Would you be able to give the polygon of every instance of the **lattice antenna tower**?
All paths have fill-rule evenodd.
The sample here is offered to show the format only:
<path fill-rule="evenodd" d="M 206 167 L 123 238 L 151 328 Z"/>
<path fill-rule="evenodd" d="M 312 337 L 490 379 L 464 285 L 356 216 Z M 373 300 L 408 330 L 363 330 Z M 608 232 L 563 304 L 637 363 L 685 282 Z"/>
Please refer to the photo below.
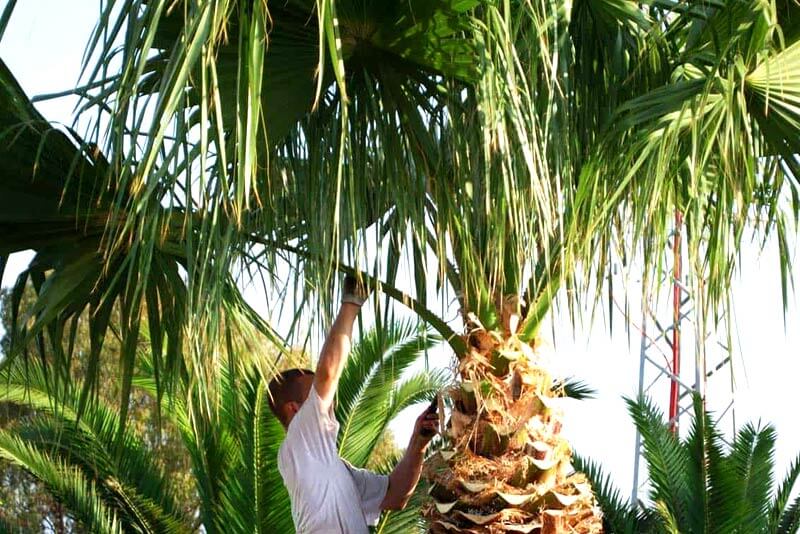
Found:
<path fill-rule="evenodd" d="M 692 415 L 693 393 L 699 394 L 708 409 L 712 410 L 719 423 L 735 431 L 735 410 L 734 401 L 735 385 L 732 360 L 733 351 L 729 337 L 722 337 L 723 333 L 731 331 L 727 315 L 723 312 L 717 323 L 708 328 L 703 327 L 695 310 L 690 273 L 683 270 L 684 245 L 682 241 L 682 216 L 676 212 L 674 229 L 670 238 L 667 266 L 662 273 L 662 281 L 654 287 L 669 288 L 669 306 L 646 289 L 645 294 L 650 296 L 642 299 L 642 307 L 638 394 L 647 396 L 667 413 L 671 430 L 677 433 L 688 430 L 688 424 L 682 424 L 684 417 Z M 636 431 L 633 480 L 631 502 L 641 506 L 648 481 L 643 454 L 642 436 Z"/>

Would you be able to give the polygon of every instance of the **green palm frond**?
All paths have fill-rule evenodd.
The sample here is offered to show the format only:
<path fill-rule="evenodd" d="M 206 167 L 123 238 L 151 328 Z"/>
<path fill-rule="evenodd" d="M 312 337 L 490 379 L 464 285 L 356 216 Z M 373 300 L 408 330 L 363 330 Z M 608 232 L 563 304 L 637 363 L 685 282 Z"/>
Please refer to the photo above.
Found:
<path fill-rule="evenodd" d="M 140 439 L 128 430 L 119 435 L 119 415 L 98 399 L 89 403 L 79 418 L 78 411 L 80 401 L 77 395 L 56 398 L 50 389 L 40 365 L 33 363 L 26 367 L 17 365 L 3 372 L 0 400 L 32 408 L 39 415 L 14 428 L 14 433 L 29 446 L 45 452 L 71 466 L 82 470 L 108 502 L 115 501 L 117 517 L 125 524 L 140 524 L 143 529 L 165 532 L 183 532 L 182 517 L 170 485 L 161 468 L 157 465 L 150 451 L 146 450 Z"/>
<path fill-rule="evenodd" d="M 665 501 L 656 501 L 654 504 L 656 514 L 660 517 L 664 534 L 681 534 L 680 526 L 680 522 L 674 515 Z"/>
<path fill-rule="evenodd" d="M 577 400 L 586 400 L 595 398 L 598 392 L 586 382 L 573 377 L 569 377 L 565 379 L 555 382 L 552 387 L 552 391 L 563 391 L 563 396 L 566 397 Z"/>
<path fill-rule="evenodd" d="M 185 248 L 191 295 L 204 294 L 212 303 L 220 301 L 218 278 L 237 261 L 259 255 L 260 247 L 250 248 L 252 235 L 296 245 L 327 260 L 314 264 L 292 259 L 325 302 L 333 266 L 342 258 L 359 256 L 365 246 L 364 231 L 376 223 L 386 225 L 381 233 L 424 252 L 430 231 L 443 249 L 450 236 L 481 259 L 455 251 L 465 288 L 472 297 L 519 288 L 519 273 L 539 229 L 549 236 L 560 218 L 541 140 L 549 135 L 541 117 L 559 90 L 549 64 L 554 51 L 537 35 L 556 35 L 568 13 L 520 1 L 503 6 L 477 0 L 417 0 L 392 4 L 347 0 L 267 4 L 229 0 L 180 2 L 116 0 L 107 4 L 85 55 L 100 59 L 84 68 L 90 90 L 83 109 L 92 111 L 110 101 L 111 138 L 104 146 L 118 172 L 112 181 L 131 194 L 114 198 L 114 214 L 129 214 L 128 220 L 108 231 L 110 248 L 132 239 L 149 251 L 169 220 L 193 230 L 193 239 Z M 113 57 L 124 57 L 119 75 L 105 77 Z M 632 16 L 610 4 L 602 8 L 621 20 Z M 505 241 L 494 239 L 505 231 L 521 235 Z M 279 253 L 267 250 L 265 264 L 273 264 Z M 450 202 L 453 192 L 474 202 Z M 111 44 L 124 33 L 126 37 L 119 51 Z M 484 204 L 491 199 L 503 199 L 488 211 Z M 201 301 L 191 301 L 191 310 L 200 312 Z M 524 62 L 542 61 L 534 70 Z M 124 140 L 147 139 L 140 146 Z M 497 169 L 498 179 L 487 179 Z"/>
<path fill-rule="evenodd" d="M 4 178 L 0 184 L 0 257 L 32 247 L 37 255 L 19 277 L 13 290 L 12 347 L 8 362 L 34 345 L 52 354 L 52 380 L 66 388 L 76 387 L 63 379 L 73 358 L 66 337 L 79 316 L 84 315 L 89 322 L 91 346 L 82 387 L 82 407 L 97 382 L 104 339 L 110 332 L 109 323 L 112 313 L 119 312 L 118 326 L 121 339 L 121 415 L 124 423 L 139 340 L 149 339 L 160 394 L 185 372 L 202 374 L 222 360 L 185 351 L 187 314 L 194 297 L 183 273 L 188 264 L 186 252 L 193 230 L 181 226 L 182 219 L 162 210 L 156 216 L 165 226 L 156 246 L 149 249 L 137 242 L 109 249 L 109 225 L 127 224 L 127 217 L 112 215 L 115 199 L 130 196 L 122 187 L 102 187 L 102 179 L 112 168 L 98 147 L 81 139 L 73 130 L 52 125 L 37 112 L 4 64 L 0 65 L 0 169 Z M 209 328 L 218 331 L 240 330 L 238 337 L 266 338 L 278 343 L 280 337 L 245 303 L 230 274 L 224 274 L 219 288 L 220 302 Z M 29 282 L 36 291 L 35 305 L 23 315 L 18 306 Z M 213 382 L 204 384 L 213 394 Z"/>
<path fill-rule="evenodd" d="M 50 457 L 36 448 L 27 444 L 23 440 L 4 430 L 0 430 L 0 457 L 27 471 L 47 485 L 50 491 L 70 510 L 74 517 L 90 531 L 100 533 L 121 533 L 122 529 L 113 511 L 107 507 L 97 494 L 95 483 L 86 479 L 82 471 L 63 462 Z"/>
<path fill-rule="evenodd" d="M 637 507 L 624 500 L 620 492 L 613 484 L 609 475 L 604 472 L 599 464 L 574 453 L 572 463 L 576 470 L 585 474 L 591 483 L 594 494 L 603 513 L 603 519 L 604 527 L 607 531 L 622 534 L 631 534 L 643 532 L 651 532 L 654 528 L 654 519 L 648 515 L 650 512 L 641 513 Z"/>
<path fill-rule="evenodd" d="M 626 401 L 643 440 L 645 458 L 648 464 L 654 508 L 646 511 L 645 519 L 656 521 L 650 526 L 657 531 L 678 532 L 789 532 L 797 520 L 796 502 L 787 509 L 788 497 L 792 492 L 800 469 L 796 463 L 792 464 L 786 478 L 772 497 L 774 454 L 776 434 L 770 425 L 760 429 L 748 423 L 738 431 L 729 446 L 725 445 L 715 420 L 705 411 L 701 397 L 694 396 L 694 419 L 686 439 L 682 441 L 668 429 L 661 415 L 648 400 Z M 579 458 L 578 464 L 594 482 L 605 511 L 612 518 L 629 510 L 617 499 L 610 499 L 604 504 L 606 494 L 618 497 L 592 465 Z"/>
<path fill-rule="evenodd" d="M 796 73 L 800 64 L 800 39 L 778 53 L 764 59 L 746 78 L 746 83 L 754 101 L 753 112 L 762 133 L 765 137 L 771 154 L 779 156 L 782 162 L 786 164 L 795 180 L 800 174 L 800 168 L 794 156 L 800 152 L 800 141 L 792 134 L 800 125 L 800 113 L 796 104 L 800 91 L 800 76 Z"/>
<path fill-rule="evenodd" d="M 94 485 L 97 493 L 109 507 L 113 509 L 121 524 L 140 529 L 144 532 L 182 533 L 188 531 L 184 518 L 175 508 L 174 498 L 170 489 L 164 482 L 161 470 L 152 461 L 142 466 L 131 466 L 132 458 L 122 462 L 117 458 L 109 456 L 109 451 L 91 435 L 81 431 L 71 422 L 56 418 L 39 416 L 25 422 L 24 426 L 13 429 L 14 434 L 22 439 L 28 445 L 62 460 L 69 465 L 80 469 Z M 148 451 L 128 445 L 121 449 L 121 455 L 131 451 L 139 458 L 151 455 Z M 147 487 L 147 481 L 159 477 L 162 484 L 156 487 Z"/>
<path fill-rule="evenodd" d="M 422 371 L 409 376 L 396 386 L 391 396 L 388 412 L 389 421 L 397 416 L 402 410 L 413 405 L 432 400 L 452 379 L 448 372 L 444 370 L 438 369 L 434 370 Z"/>
<path fill-rule="evenodd" d="M 796 534 L 800 529 L 800 495 L 795 498 L 795 499 L 789 508 L 786 509 L 782 515 L 776 531 L 782 534 Z"/>
<path fill-rule="evenodd" d="M 721 467 L 713 464 L 720 457 L 709 450 L 718 446 L 719 437 L 715 435 L 715 430 L 709 415 L 705 411 L 700 397 L 696 395 L 693 399 L 694 415 L 688 435 L 684 443 L 685 448 L 690 456 L 690 460 L 686 466 L 687 470 L 686 477 L 688 488 L 688 502 L 692 505 L 688 507 L 687 527 L 693 531 L 703 531 L 706 525 L 710 523 L 709 515 L 713 514 L 722 515 L 734 511 L 732 505 L 719 499 L 715 504 L 720 505 L 722 509 L 712 511 L 710 507 L 711 483 L 711 474 Z"/>
<path fill-rule="evenodd" d="M 236 516 L 225 516 L 223 512 L 232 500 L 231 495 L 241 494 L 239 466 L 241 451 L 245 445 L 239 436 L 247 414 L 237 409 L 237 404 L 241 402 L 240 393 L 232 387 L 236 384 L 227 373 L 222 372 L 219 380 L 220 396 L 226 400 L 215 414 L 206 413 L 199 395 L 190 383 L 184 383 L 178 388 L 161 397 L 161 408 L 163 416 L 171 421 L 180 434 L 191 464 L 196 489 L 200 500 L 199 519 L 208 532 L 225 531 L 224 522 L 233 520 Z M 132 380 L 132 385 L 153 396 L 159 392 L 151 360 L 145 359 L 139 362 L 137 375 Z M 253 508 L 249 507 L 237 512 L 242 517 L 247 517 L 246 511 Z"/>
<path fill-rule="evenodd" d="M 193 435 L 191 441 L 185 440 L 186 447 L 192 460 L 192 469 L 201 503 L 200 514 L 202 523 L 209 532 L 224 532 L 222 511 L 224 507 L 227 487 L 235 482 L 239 443 L 234 435 L 225 427 L 215 429 L 210 422 L 200 422 L 193 425 Z"/>
<path fill-rule="evenodd" d="M 587 264 L 607 247 L 620 247 L 623 258 L 641 252 L 647 273 L 661 267 L 661 254 L 674 227 L 675 212 L 681 213 L 688 238 L 688 252 L 698 278 L 704 281 L 701 291 L 710 297 L 707 315 L 725 299 L 745 228 L 755 228 L 763 238 L 775 231 L 783 243 L 787 214 L 796 214 L 796 207 L 789 207 L 783 196 L 797 193 L 797 136 L 791 133 L 799 124 L 791 102 L 796 91 L 796 42 L 780 40 L 780 25 L 789 22 L 778 18 L 787 14 L 760 2 L 730 1 L 675 15 L 665 23 L 666 32 L 654 38 L 672 40 L 675 47 L 685 43 L 686 48 L 674 57 L 664 80 L 622 103 L 599 144 L 599 154 L 585 165 L 577 191 L 575 229 L 591 242 L 600 236 L 601 245 L 585 249 Z M 780 268 L 786 285 L 789 258 L 781 253 Z M 625 143 L 632 149 L 619 151 Z"/>
<path fill-rule="evenodd" d="M 276 529 L 275 521 L 269 521 L 269 510 L 275 509 L 274 505 L 266 506 L 267 497 L 270 491 L 277 492 L 275 486 L 277 481 L 269 479 L 264 469 L 268 461 L 278 456 L 273 444 L 281 442 L 277 438 L 282 435 L 275 426 L 274 417 L 270 418 L 269 402 L 266 388 L 260 386 L 255 401 L 255 410 L 253 420 L 253 446 L 254 456 L 253 461 L 255 510 L 257 515 L 256 519 L 257 531 L 266 533 L 270 525 Z"/>
<path fill-rule="evenodd" d="M 767 529 L 771 502 L 771 494 L 774 481 L 773 475 L 774 453 L 776 434 L 773 428 L 769 426 L 759 429 L 748 423 L 738 432 L 728 459 L 737 478 L 741 492 L 740 500 L 736 503 L 740 511 L 741 521 L 738 527 L 751 531 L 763 531 Z"/>
<path fill-rule="evenodd" d="M 650 498 L 655 502 L 663 503 L 666 512 L 681 524 L 685 524 L 692 508 L 695 504 L 690 500 L 692 496 L 688 479 L 688 470 L 691 459 L 677 437 L 663 422 L 663 416 L 649 400 L 642 398 L 636 400 L 626 399 L 629 412 L 637 429 L 641 434 L 643 443 L 643 454 L 648 466 L 651 487 Z"/>
<path fill-rule="evenodd" d="M 231 502 L 236 502 L 236 496 L 246 494 L 252 498 L 252 492 L 244 493 L 253 486 L 245 486 L 246 480 L 242 480 L 241 457 L 246 447 L 252 446 L 242 434 L 252 424 L 245 418 L 253 413 L 244 411 L 246 405 L 237 387 L 240 383 L 222 369 L 217 378 L 220 402 L 219 410 L 209 414 L 203 404 L 203 397 L 190 381 L 185 381 L 175 393 L 161 398 L 161 410 L 172 422 L 180 434 L 190 460 L 195 485 L 200 501 L 199 518 L 207 532 L 224 532 L 226 517 L 223 512 Z M 153 395 L 159 390 L 149 361 L 142 361 L 138 373 L 133 380 L 134 385 Z M 237 512 L 246 518 L 245 511 L 253 509 L 249 507 Z M 235 522 L 237 516 L 232 516 L 226 519 Z M 242 376 L 242 385 L 246 384 L 246 376 Z M 252 473 L 246 471 L 246 476 L 252 477 Z"/>
<path fill-rule="evenodd" d="M 253 465 L 254 472 L 261 487 L 255 506 L 260 521 L 257 525 L 261 532 L 267 533 L 273 530 L 281 530 L 290 531 L 293 527 L 293 522 L 290 510 L 289 496 L 279 472 L 276 467 L 278 450 L 284 434 L 283 427 L 266 407 L 262 405 L 261 418 L 257 423 L 262 434 L 260 438 L 261 450 L 259 457 Z M 262 403 L 265 400 L 262 392 Z"/>
<path fill-rule="evenodd" d="M 717 423 L 705 409 L 701 398 L 695 395 L 692 425 L 685 440 L 680 440 L 650 401 L 646 399 L 625 399 L 636 427 L 642 436 L 644 455 L 648 467 L 651 504 L 643 502 L 634 506 L 623 500 L 620 493 L 596 463 L 575 455 L 573 465 L 590 479 L 604 516 L 605 528 L 611 532 L 706 532 L 723 533 L 746 532 L 796 532 L 798 527 L 800 497 L 787 507 L 788 501 L 800 472 L 797 461 L 792 464 L 784 481 L 772 497 L 775 431 L 769 426 L 760 429 L 750 424 L 741 427 L 728 447 L 717 427 Z"/>
<path fill-rule="evenodd" d="M 796 500 L 792 506 L 788 506 L 790 497 L 795 484 L 800 476 L 800 456 L 799 454 L 791 464 L 785 477 L 776 493 L 770 509 L 769 526 L 771 530 L 777 531 L 778 527 L 785 516 L 790 524 L 794 520 L 795 529 L 800 529 L 800 511 L 798 507 L 800 500 Z M 795 519 L 788 519 L 794 513 Z"/>
<path fill-rule="evenodd" d="M 408 368 L 439 341 L 434 335 L 420 330 L 412 322 L 400 323 L 389 323 L 382 329 L 372 329 L 354 347 L 340 379 L 337 398 L 336 417 L 340 421 L 339 444 L 340 455 L 357 467 L 364 467 L 373 449 L 391 420 L 406 406 L 431 398 L 445 383 L 442 373 L 427 372 L 401 379 Z"/>
<path fill-rule="evenodd" d="M 217 528 L 223 532 L 229 529 L 245 532 L 293 531 L 289 497 L 277 467 L 277 454 L 285 433 L 283 427 L 270 411 L 268 405 L 267 382 L 254 373 L 241 379 L 236 390 L 229 391 L 236 395 L 239 413 L 229 410 L 223 411 L 224 417 L 220 424 L 239 434 L 235 473 L 221 490 L 222 507 L 217 518 Z"/>

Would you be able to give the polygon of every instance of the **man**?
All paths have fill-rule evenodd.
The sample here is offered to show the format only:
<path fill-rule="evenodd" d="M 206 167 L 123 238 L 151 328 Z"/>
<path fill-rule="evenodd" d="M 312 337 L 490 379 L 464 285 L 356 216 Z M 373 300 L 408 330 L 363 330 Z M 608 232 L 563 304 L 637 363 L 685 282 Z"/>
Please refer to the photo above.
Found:
<path fill-rule="evenodd" d="M 298 534 L 366 534 L 370 525 L 376 525 L 382 510 L 396 510 L 404 508 L 419 480 L 425 450 L 431 438 L 438 430 L 438 416 L 429 408 L 417 419 L 412 437 L 404 456 L 388 477 L 353 467 L 339 457 L 337 447 L 338 424 L 333 414 L 333 404 L 339 380 L 350 350 L 353 324 L 368 293 L 349 277 L 345 281 L 341 308 L 323 346 L 315 372 L 297 369 L 286 371 L 270 383 L 271 408 L 288 432 L 278 454 L 278 467 L 290 496 L 293 520 Z"/>

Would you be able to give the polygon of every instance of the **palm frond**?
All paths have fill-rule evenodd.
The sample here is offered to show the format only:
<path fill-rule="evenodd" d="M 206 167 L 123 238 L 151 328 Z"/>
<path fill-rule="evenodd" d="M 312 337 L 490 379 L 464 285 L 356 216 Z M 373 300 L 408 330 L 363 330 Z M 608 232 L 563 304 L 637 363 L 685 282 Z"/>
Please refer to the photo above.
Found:
<path fill-rule="evenodd" d="M 131 467 L 132 460 L 120 462 L 117 458 L 109 456 L 109 451 L 93 436 L 79 430 L 72 422 L 50 417 L 37 417 L 26 421 L 24 425 L 14 429 L 14 433 L 27 444 L 62 461 L 71 468 L 78 468 L 93 485 L 97 496 L 116 514 L 120 524 L 146 532 L 183 533 L 188 532 L 185 519 L 175 508 L 174 496 L 163 480 L 162 470 L 155 465 L 147 465 L 135 471 Z M 147 481 L 157 477 L 161 477 L 162 487 L 147 487 Z M 123 449 L 123 453 L 135 448 L 128 446 Z M 138 457 L 142 457 L 142 451 L 134 450 Z M 141 486 L 148 490 L 147 495 L 140 490 Z"/>
<path fill-rule="evenodd" d="M 668 534 L 680 534 L 680 522 L 670 509 L 668 504 L 663 501 L 656 501 L 654 507 L 656 512 L 660 518 L 662 523 L 664 532 Z"/>
<path fill-rule="evenodd" d="M 85 526 L 89 531 L 101 533 L 121 533 L 122 529 L 113 511 L 107 507 L 97 495 L 94 483 L 87 480 L 79 469 L 52 458 L 4 430 L 0 430 L 0 457 L 27 471 L 47 485 L 50 490 L 74 515 L 75 519 Z"/>
<path fill-rule="evenodd" d="M 109 502 L 118 500 L 117 516 L 124 524 L 135 524 L 141 521 L 150 528 L 165 532 L 180 532 L 183 528 L 181 515 L 169 482 L 151 454 L 129 429 L 119 435 L 119 415 L 97 398 L 89 403 L 80 417 L 78 411 L 80 400 L 77 394 L 57 398 L 50 389 L 41 366 L 33 362 L 28 366 L 17 365 L 3 373 L 0 400 L 32 408 L 40 415 L 15 429 L 15 434 L 31 446 L 43 450 L 72 467 L 80 468 Z"/>
<path fill-rule="evenodd" d="M 692 469 L 695 480 L 700 473 L 704 474 L 707 495 L 701 501 L 706 508 L 703 510 L 705 515 L 704 520 L 706 528 L 723 532 L 738 528 L 740 524 L 745 510 L 739 504 L 743 491 L 741 480 L 725 452 L 727 447 L 714 421 L 701 404 L 695 404 L 695 417 L 703 417 L 702 427 L 694 421 L 687 446 L 692 450 L 693 462 L 703 461 L 703 465 L 695 465 Z M 702 434 L 704 444 L 692 441 L 692 434 Z M 695 492 L 701 489 L 696 483 Z M 698 455 L 702 446 L 702 456 Z M 694 403 L 700 403 L 699 398 Z"/>
<path fill-rule="evenodd" d="M 793 95 L 796 42 L 780 40 L 779 15 L 774 6 L 753 2 L 727 2 L 698 9 L 679 9 L 664 21 L 664 32 L 652 31 L 653 48 L 663 41 L 674 48 L 662 80 L 617 106 L 609 127 L 598 140 L 596 154 L 583 167 L 576 193 L 574 232 L 584 234 L 584 263 L 606 273 L 601 254 L 614 248 L 622 258 L 641 257 L 647 274 L 659 271 L 662 261 L 661 255 L 674 228 L 675 212 L 681 214 L 694 276 L 704 284 L 694 289 L 708 296 L 708 308 L 700 313 L 709 314 L 723 304 L 738 257 L 737 252 L 746 228 L 755 228 L 761 238 L 777 233 L 782 242 L 787 216 L 798 212 L 782 196 L 797 194 L 796 136 L 789 132 L 798 123 L 789 103 Z M 780 254 L 779 265 L 786 284 L 789 259 Z"/>
<path fill-rule="evenodd" d="M 339 445 L 340 455 L 357 467 L 364 466 L 389 422 L 406 406 L 430 397 L 444 384 L 441 374 L 422 373 L 403 380 L 402 375 L 422 354 L 438 342 L 438 338 L 425 331 L 420 332 L 412 322 L 398 324 L 390 323 L 383 328 L 370 330 L 354 347 L 339 383 L 336 413 L 337 418 L 340 422 Z"/>
<path fill-rule="evenodd" d="M 253 236 L 296 244 L 322 262 L 291 259 L 325 304 L 334 266 L 343 259 L 364 256 L 367 231 L 376 224 L 402 248 L 405 242 L 424 254 L 429 232 L 443 251 L 448 240 L 456 245 L 454 253 L 467 298 L 488 303 L 492 294 L 518 292 L 524 263 L 541 236 L 555 236 L 561 214 L 547 161 L 559 167 L 561 158 L 541 147 L 548 135 L 545 115 L 567 109 L 552 103 L 561 92 L 550 60 L 557 52 L 549 43 L 569 44 L 557 38 L 568 13 L 525 2 L 501 5 L 475 1 L 427 0 L 384 5 L 344 0 L 270 5 L 268 14 L 261 4 L 224 0 L 210 4 L 187 0 L 176 6 L 165 0 L 139 3 L 128 0 L 109 1 L 85 55 L 100 59 L 85 69 L 88 81 L 97 86 L 84 101 L 87 112 L 109 101 L 110 139 L 104 146 L 119 174 L 112 180 L 131 194 L 114 198 L 113 212 L 131 214 L 125 224 L 108 230 L 110 247 L 126 241 L 131 234 L 144 250 L 151 250 L 169 218 L 192 230 L 193 240 L 185 247 L 192 313 L 202 311 L 198 293 L 213 304 L 220 301 L 217 279 L 239 260 L 260 256 L 272 265 L 280 254 L 251 246 Z M 124 59 L 119 77 L 103 77 L 115 53 Z M 633 20 L 635 13 L 607 5 L 612 19 Z M 111 44 L 124 30 L 127 36 L 119 52 Z M 452 203 L 453 193 L 473 201 Z M 418 288 L 425 287 L 426 275 L 415 279 Z M 158 219 L 163 206 L 176 206 Z M 499 200 L 491 211 L 484 208 L 493 199 Z M 125 139 L 148 139 L 140 146 Z"/>
<path fill-rule="evenodd" d="M 600 464 L 573 453 L 572 463 L 576 470 L 585 474 L 591 483 L 594 494 L 603 513 L 603 521 L 604 527 L 607 531 L 622 534 L 630 534 L 654 531 L 654 519 L 651 512 L 641 513 L 636 506 L 623 499 L 620 491 L 614 485 L 609 475 L 603 472 Z"/>
<path fill-rule="evenodd" d="M 747 424 L 736 434 L 728 460 L 741 486 L 741 500 L 737 503 L 741 510 L 741 527 L 753 531 L 764 530 L 768 527 L 767 523 L 771 504 L 771 493 L 774 480 L 773 474 L 774 458 L 774 451 L 776 436 L 775 430 L 770 426 L 760 429 L 755 427 L 751 424 Z"/>
<path fill-rule="evenodd" d="M 268 407 L 267 383 L 254 370 L 248 375 L 242 376 L 237 388 L 231 380 L 226 382 L 225 389 L 237 398 L 239 414 L 229 410 L 222 411 L 224 418 L 217 424 L 239 436 L 233 475 L 222 489 L 222 505 L 217 512 L 217 528 L 221 531 L 229 530 L 262 532 L 281 531 L 290 531 L 294 528 L 290 511 L 289 497 L 277 467 L 277 454 L 285 432 L 279 421 L 273 416 Z"/>
<path fill-rule="evenodd" d="M 258 527 L 262 533 L 267 533 L 273 530 L 289 530 L 293 529 L 293 524 L 288 493 L 277 468 L 277 454 L 284 432 L 280 422 L 262 405 L 260 420 L 253 423 L 260 425 L 260 435 L 261 452 L 257 460 L 253 465 L 253 471 L 261 485 L 260 500 L 256 502 L 255 510 L 260 520 Z"/>
<path fill-rule="evenodd" d="M 240 392 L 231 388 L 234 383 L 228 373 L 221 371 L 217 378 L 221 398 L 229 402 L 220 402 L 219 410 L 209 413 L 203 405 L 202 396 L 194 387 L 192 382 L 187 380 L 175 394 L 161 398 L 162 411 L 172 422 L 180 434 L 190 460 L 195 484 L 200 501 L 199 518 L 205 529 L 211 532 L 224 532 L 224 526 L 220 524 L 227 517 L 223 513 L 227 504 L 236 501 L 236 495 L 241 493 L 240 477 L 241 449 L 247 445 L 241 435 L 244 415 L 237 412 Z M 132 379 L 132 384 L 152 394 L 159 390 L 151 367 L 146 361 L 141 363 L 140 372 Z M 237 519 L 231 515 L 230 520 Z"/>
<path fill-rule="evenodd" d="M 771 506 L 769 517 L 769 529 L 777 531 L 784 514 L 787 517 L 792 515 L 791 507 L 787 507 L 796 482 L 800 474 L 800 455 L 798 455 L 791 464 L 785 477 L 777 491 Z M 796 517 L 795 522 L 796 528 L 800 528 L 800 510 L 793 510 Z M 795 501 L 794 507 L 797 508 L 798 501 Z"/>
<path fill-rule="evenodd" d="M 663 504 L 665 513 L 680 524 L 685 524 L 692 505 L 690 490 L 687 478 L 688 464 L 691 460 L 678 439 L 667 427 L 659 410 L 647 399 L 641 398 L 637 400 L 625 399 L 636 427 L 642 436 L 644 456 L 648 464 L 651 488 L 650 497 L 654 502 Z"/>
<path fill-rule="evenodd" d="M 552 391 L 561 391 L 564 397 L 565 397 L 577 400 L 586 400 L 595 398 L 597 394 L 597 391 L 584 381 L 571 377 L 569 377 L 563 380 L 555 382 L 552 387 Z"/>
<path fill-rule="evenodd" d="M 758 428 L 749 423 L 739 430 L 729 447 L 725 443 L 714 419 L 705 409 L 702 398 L 696 395 L 694 399 L 694 417 L 686 439 L 682 440 L 664 423 L 662 415 L 648 399 L 626 400 L 635 424 L 642 436 L 644 455 L 648 467 L 651 505 L 640 503 L 641 511 L 624 501 L 597 464 L 576 455 L 573 462 L 575 467 L 586 474 L 590 480 L 602 509 L 607 530 L 611 532 L 789 532 L 798 525 L 798 500 L 787 508 L 787 503 L 800 469 L 797 462 L 793 463 L 785 480 L 776 493 L 774 500 L 770 499 L 773 477 L 775 433 L 772 427 Z"/>
<path fill-rule="evenodd" d="M 181 227 L 182 218 L 163 210 L 153 215 L 165 226 L 152 249 L 137 243 L 109 248 L 109 227 L 130 224 L 124 215 L 115 218 L 113 204 L 120 198 L 127 198 L 131 192 L 115 185 L 103 188 L 102 178 L 113 170 L 98 147 L 86 141 L 70 129 L 51 125 L 37 112 L 4 64 L 0 66 L 0 131 L 3 180 L 0 184 L 0 258 L 19 250 L 34 249 L 37 255 L 16 282 L 11 337 L 13 344 L 7 361 L 26 353 L 31 344 L 50 350 L 53 381 L 62 381 L 61 387 L 75 387 L 64 379 L 72 356 L 66 337 L 69 323 L 82 315 L 89 321 L 91 345 L 82 392 L 81 410 L 95 385 L 101 364 L 101 352 L 112 312 L 118 311 L 121 342 L 122 383 L 120 405 L 124 424 L 138 344 L 148 333 L 160 394 L 188 370 L 200 376 L 223 361 L 210 350 L 205 356 L 192 352 L 184 354 L 185 342 L 187 311 L 192 305 L 191 285 L 183 274 L 187 264 L 186 245 L 193 240 L 191 227 Z M 209 326 L 217 335 L 235 328 L 241 330 L 239 337 L 264 338 L 280 344 L 280 338 L 246 304 L 228 271 L 219 278 L 219 302 Z M 18 310 L 22 294 L 30 282 L 38 294 L 31 310 Z M 213 396 L 213 381 L 203 383 L 207 394 Z"/>
<path fill-rule="evenodd" d="M 686 477 L 688 488 L 688 521 L 686 528 L 695 531 L 703 531 L 710 522 L 709 517 L 712 513 L 710 509 L 711 485 L 711 473 L 719 467 L 710 464 L 718 458 L 709 450 L 709 446 L 713 447 L 718 437 L 714 435 L 715 430 L 710 417 L 705 410 L 702 399 L 699 395 L 693 395 L 693 405 L 694 415 L 685 444 L 685 448 L 690 456 L 690 461 L 686 464 L 687 470 Z M 734 511 L 732 505 L 727 503 L 719 501 L 715 504 L 721 504 L 724 509 L 712 512 L 720 515 Z"/>
<path fill-rule="evenodd" d="M 776 531 L 782 534 L 796 534 L 800 529 L 800 495 L 795 498 L 795 499 L 790 506 L 783 513 L 781 517 L 780 522 Z"/>

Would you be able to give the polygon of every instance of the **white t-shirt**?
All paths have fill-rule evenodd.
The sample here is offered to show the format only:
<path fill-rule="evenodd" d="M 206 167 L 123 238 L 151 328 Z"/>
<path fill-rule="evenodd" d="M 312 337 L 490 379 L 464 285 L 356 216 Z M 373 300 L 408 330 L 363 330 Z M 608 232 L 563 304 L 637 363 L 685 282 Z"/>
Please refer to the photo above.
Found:
<path fill-rule="evenodd" d="M 331 413 L 323 413 L 319 397 L 313 385 L 307 399 L 293 418 L 287 430 L 286 437 L 278 452 L 278 468 L 289 493 L 294 524 L 298 534 L 368 534 L 368 525 L 376 525 L 381 513 L 380 506 L 388 488 L 388 477 L 353 467 L 339 457 L 336 443 L 339 425 Z"/>

